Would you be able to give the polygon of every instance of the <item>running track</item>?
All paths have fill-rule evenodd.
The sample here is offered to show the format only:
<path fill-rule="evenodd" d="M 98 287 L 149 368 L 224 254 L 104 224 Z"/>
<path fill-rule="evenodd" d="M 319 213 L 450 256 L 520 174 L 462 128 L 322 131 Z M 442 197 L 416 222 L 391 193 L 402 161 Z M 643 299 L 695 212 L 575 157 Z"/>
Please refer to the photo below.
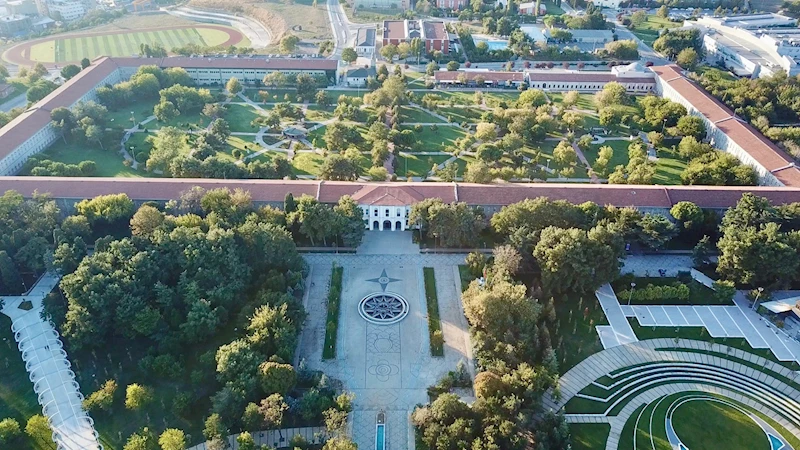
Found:
<path fill-rule="evenodd" d="M 34 45 L 52 40 L 121 34 L 146 31 L 169 30 L 191 28 L 205 28 L 218 30 L 228 33 L 229 39 L 220 45 L 226 47 L 231 45 L 235 45 L 243 40 L 243 35 L 240 31 L 227 27 L 210 24 L 199 24 L 195 25 L 188 25 L 169 27 L 159 27 L 136 30 L 132 29 L 108 32 L 89 32 L 70 34 L 61 34 L 53 35 L 38 39 L 24 42 L 15 46 L 8 50 L 3 55 L 3 59 L 8 62 L 20 66 L 34 66 L 37 62 L 29 59 L 30 50 Z M 47 67 L 52 68 L 58 65 L 62 66 L 71 63 L 76 63 L 80 61 L 65 61 L 57 63 L 42 63 Z"/>

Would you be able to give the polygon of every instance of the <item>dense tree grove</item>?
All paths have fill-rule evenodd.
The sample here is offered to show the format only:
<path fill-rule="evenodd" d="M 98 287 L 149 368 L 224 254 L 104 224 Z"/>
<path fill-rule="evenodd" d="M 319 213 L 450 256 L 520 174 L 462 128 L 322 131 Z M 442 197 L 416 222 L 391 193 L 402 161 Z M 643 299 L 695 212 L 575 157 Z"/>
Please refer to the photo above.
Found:
<path fill-rule="evenodd" d="M 717 271 L 723 277 L 738 284 L 764 288 L 769 290 L 787 288 L 791 283 L 800 279 L 800 205 L 796 203 L 778 206 L 772 205 L 764 198 L 748 193 L 742 197 L 735 207 L 728 210 L 723 217 L 720 229 L 722 235 L 718 243 L 720 253 Z"/>
<path fill-rule="evenodd" d="M 357 246 L 364 232 L 361 209 L 347 196 L 334 206 L 320 204 L 310 197 L 286 200 L 287 213 L 271 207 L 254 207 L 247 192 L 193 188 L 164 207 L 150 203 L 137 207 L 125 194 L 101 196 L 76 203 L 75 213 L 60 222 L 55 203 L 42 196 L 26 201 L 11 191 L 0 199 L 0 210 L 12 235 L 0 239 L 0 275 L 3 287 L 20 284 L 18 265 L 43 270 L 51 253 L 52 267 L 65 273 L 60 286 L 64 296 L 51 295 L 46 302 L 46 313 L 58 326 L 73 356 L 93 354 L 124 340 L 128 352 L 139 355 L 131 368 L 128 360 L 113 362 L 126 370 L 116 379 L 98 380 L 97 391 L 88 394 L 83 406 L 107 415 L 123 414 L 118 407 L 143 416 L 164 407 L 164 388 L 169 391 L 168 417 L 188 417 L 190 408 L 209 408 L 204 435 L 212 447 L 230 432 L 326 423 L 334 436 L 339 436 L 353 397 L 338 395 L 326 376 L 293 367 L 291 363 L 305 315 L 301 299 L 305 266 L 296 249 L 292 234 L 313 239 L 335 239 L 347 246 Z M 158 435 L 159 429 L 139 429 L 129 436 L 124 448 L 183 448 L 189 438 L 181 429 L 171 428 Z M 86 242 L 111 230 L 120 237 L 106 236 L 96 240 L 93 253 L 87 257 Z M 337 437 L 334 445 L 351 445 L 346 439 Z M 235 329 L 232 340 L 219 342 L 222 335 L 228 336 Z M 129 222 L 130 234 L 123 232 Z"/>
<path fill-rule="evenodd" d="M 799 77 L 790 77 L 781 71 L 772 76 L 753 79 L 745 78 L 733 79 L 724 72 L 717 70 L 707 70 L 701 75 L 694 74 L 693 77 L 709 92 L 731 108 L 736 114 L 743 117 L 760 130 L 770 139 L 783 145 L 795 158 L 800 157 L 800 126 L 782 126 L 797 123 L 800 118 L 800 81 Z"/>
<path fill-rule="evenodd" d="M 7 294 L 18 294 L 31 286 L 31 281 L 45 270 L 48 256 L 52 254 L 54 243 L 54 230 L 59 222 L 60 212 L 54 201 L 45 195 L 37 195 L 28 201 L 15 191 L 7 191 L 0 198 L 0 220 L 3 224 L 0 228 L 0 292 Z M 23 274 L 27 275 L 28 285 L 24 283 Z"/>

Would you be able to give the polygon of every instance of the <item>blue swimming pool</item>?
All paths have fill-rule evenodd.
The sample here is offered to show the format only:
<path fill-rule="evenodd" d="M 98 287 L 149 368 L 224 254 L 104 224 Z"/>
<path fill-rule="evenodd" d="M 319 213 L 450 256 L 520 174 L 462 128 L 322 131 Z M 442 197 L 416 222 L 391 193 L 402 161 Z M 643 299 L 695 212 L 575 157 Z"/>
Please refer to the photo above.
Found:
<path fill-rule="evenodd" d="M 376 443 L 375 450 L 385 450 L 385 424 L 378 424 L 376 430 Z"/>
<path fill-rule="evenodd" d="M 508 48 L 508 40 L 496 39 L 489 39 L 477 37 L 473 37 L 474 42 L 476 45 L 480 42 L 485 42 L 487 45 L 489 50 L 500 50 Z"/>

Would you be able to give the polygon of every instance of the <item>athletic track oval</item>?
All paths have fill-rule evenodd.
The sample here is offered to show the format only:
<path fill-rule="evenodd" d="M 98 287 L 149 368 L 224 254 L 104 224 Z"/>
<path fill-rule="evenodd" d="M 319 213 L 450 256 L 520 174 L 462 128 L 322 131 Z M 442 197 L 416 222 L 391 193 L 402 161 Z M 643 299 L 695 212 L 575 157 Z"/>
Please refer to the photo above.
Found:
<path fill-rule="evenodd" d="M 141 30 L 124 30 L 108 32 L 88 32 L 54 35 L 41 38 L 20 43 L 6 51 L 2 56 L 6 62 L 20 66 L 33 66 L 39 61 L 30 60 L 30 52 L 32 47 L 38 44 L 59 39 L 69 39 L 87 37 L 103 36 L 155 31 L 165 30 L 192 29 L 203 28 L 216 30 L 224 32 L 228 34 L 228 39 L 219 45 L 226 47 L 232 45 L 236 45 L 244 39 L 243 34 L 237 30 L 225 26 L 209 24 L 199 24 L 195 25 L 186 25 L 170 27 L 158 27 Z M 61 66 L 72 63 L 79 63 L 79 61 L 62 61 L 57 63 L 49 62 L 42 62 L 47 67 Z"/>

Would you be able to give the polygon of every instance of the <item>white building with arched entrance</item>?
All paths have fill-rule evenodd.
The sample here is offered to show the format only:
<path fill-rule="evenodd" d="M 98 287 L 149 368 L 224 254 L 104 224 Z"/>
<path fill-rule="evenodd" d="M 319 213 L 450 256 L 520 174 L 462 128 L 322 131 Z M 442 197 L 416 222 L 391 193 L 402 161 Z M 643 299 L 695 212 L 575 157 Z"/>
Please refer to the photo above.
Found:
<path fill-rule="evenodd" d="M 424 195 L 415 189 L 408 186 L 374 186 L 370 188 L 361 189 L 352 196 L 362 210 L 366 229 L 370 230 L 391 231 L 405 231 L 411 227 L 408 221 L 411 205 L 425 199 Z"/>

